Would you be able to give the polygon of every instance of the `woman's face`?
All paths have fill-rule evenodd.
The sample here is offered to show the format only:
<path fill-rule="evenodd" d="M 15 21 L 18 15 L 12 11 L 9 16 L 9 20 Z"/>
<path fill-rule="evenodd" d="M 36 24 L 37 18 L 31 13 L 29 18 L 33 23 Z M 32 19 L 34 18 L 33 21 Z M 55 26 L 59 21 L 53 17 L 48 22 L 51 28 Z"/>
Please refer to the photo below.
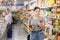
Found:
<path fill-rule="evenodd" d="M 6 10 L 6 14 L 10 13 L 8 12 L 10 11 Z"/>
<path fill-rule="evenodd" d="M 39 15 L 40 13 L 40 9 L 36 9 L 35 11 L 35 15 Z"/>

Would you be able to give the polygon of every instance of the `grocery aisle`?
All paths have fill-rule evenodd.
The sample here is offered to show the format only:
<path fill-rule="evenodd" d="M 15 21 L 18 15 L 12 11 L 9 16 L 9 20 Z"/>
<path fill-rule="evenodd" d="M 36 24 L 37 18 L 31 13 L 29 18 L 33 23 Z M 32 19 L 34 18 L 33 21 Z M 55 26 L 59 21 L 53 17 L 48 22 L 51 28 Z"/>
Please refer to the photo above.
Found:
<path fill-rule="evenodd" d="M 12 40 L 27 40 L 27 34 L 24 30 L 22 26 L 19 24 L 17 24 L 13 26 L 13 31 Z M 10 38 L 9 40 L 11 40 Z"/>
<path fill-rule="evenodd" d="M 13 29 L 13 33 L 12 40 L 26 40 L 27 34 L 24 30 L 20 23 L 16 25 L 14 25 Z"/>

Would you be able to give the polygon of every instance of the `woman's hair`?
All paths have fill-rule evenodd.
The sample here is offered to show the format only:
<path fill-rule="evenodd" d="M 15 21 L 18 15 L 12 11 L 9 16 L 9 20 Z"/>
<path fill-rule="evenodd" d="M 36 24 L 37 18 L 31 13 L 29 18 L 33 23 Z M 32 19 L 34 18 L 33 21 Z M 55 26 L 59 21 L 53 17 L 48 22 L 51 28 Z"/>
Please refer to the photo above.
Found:
<path fill-rule="evenodd" d="M 10 11 L 8 7 L 6 10 L 9 11 Z"/>
<path fill-rule="evenodd" d="M 37 9 L 41 10 L 40 9 L 39 7 L 35 7 L 34 10 L 35 11 Z"/>

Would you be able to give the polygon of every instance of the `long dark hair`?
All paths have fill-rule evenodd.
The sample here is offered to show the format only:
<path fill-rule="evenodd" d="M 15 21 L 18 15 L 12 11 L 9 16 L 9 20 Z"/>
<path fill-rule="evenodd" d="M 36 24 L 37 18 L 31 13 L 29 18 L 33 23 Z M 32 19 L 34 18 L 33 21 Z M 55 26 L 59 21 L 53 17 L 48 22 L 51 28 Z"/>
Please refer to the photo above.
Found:
<path fill-rule="evenodd" d="M 41 10 L 40 9 L 39 7 L 35 7 L 34 10 L 35 11 L 37 9 Z"/>

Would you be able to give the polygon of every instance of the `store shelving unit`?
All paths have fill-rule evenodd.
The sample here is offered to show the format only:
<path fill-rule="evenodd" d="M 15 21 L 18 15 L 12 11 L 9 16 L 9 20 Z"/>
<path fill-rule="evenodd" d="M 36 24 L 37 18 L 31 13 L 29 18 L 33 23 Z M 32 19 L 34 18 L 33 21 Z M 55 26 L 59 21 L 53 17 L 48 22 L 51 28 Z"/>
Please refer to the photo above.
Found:
<path fill-rule="evenodd" d="M 6 22 L 4 18 L 0 16 L 0 40 L 7 40 L 7 24 L 4 22 Z"/>
<path fill-rule="evenodd" d="M 56 5 L 54 6 L 49 6 L 41 7 L 41 10 L 45 10 L 54 8 L 55 7 L 60 8 L 60 5 Z"/>

